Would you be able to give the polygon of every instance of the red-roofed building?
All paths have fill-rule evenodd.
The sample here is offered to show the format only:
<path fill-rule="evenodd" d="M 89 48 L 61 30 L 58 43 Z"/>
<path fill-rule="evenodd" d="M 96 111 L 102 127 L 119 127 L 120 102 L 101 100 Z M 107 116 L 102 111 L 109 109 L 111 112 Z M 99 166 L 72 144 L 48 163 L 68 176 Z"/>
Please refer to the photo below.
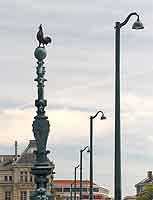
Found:
<path fill-rule="evenodd" d="M 56 196 L 57 196 L 61 197 L 66 200 L 70 200 L 71 198 L 71 184 L 74 184 L 74 180 L 54 180 L 53 182 L 54 188 L 54 192 L 55 190 Z M 103 187 L 99 186 L 95 183 L 93 183 L 93 187 L 94 199 L 105 200 L 109 198 L 109 190 Z M 83 180 L 83 191 L 82 196 L 83 200 L 89 199 L 89 188 L 90 182 L 87 180 Z M 79 199 L 80 191 L 80 181 L 78 180 L 76 180 L 76 198 Z M 72 196 L 74 196 L 74 190 L 72 187 Z"/>

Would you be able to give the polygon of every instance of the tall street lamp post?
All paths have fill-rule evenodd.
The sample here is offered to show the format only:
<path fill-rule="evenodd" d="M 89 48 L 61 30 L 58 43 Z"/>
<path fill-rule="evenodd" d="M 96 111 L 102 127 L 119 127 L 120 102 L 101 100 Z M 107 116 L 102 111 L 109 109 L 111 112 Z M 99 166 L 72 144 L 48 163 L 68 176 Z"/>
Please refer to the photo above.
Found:
<path fill-rule="evenodd" d="M 77 170 L 80 166 L 80 164 L 78 165 L 74 168 L 74 200 L 76 200 L 76 174 Z"/>
<path fill-rule="evenodd" d="M 94 199 L 93 192 L 93 119 L 95 119 L 100 112 L 101 114 L 101 118 L 100 118 L 101 120 L 106 119 L 106 118 L 103 112 L 102 111 L 98 111 L 94 116 L 90 116 L 90 200 L 93 200 Z"/>
<path fill-rule="evenodd" d="M 120 30 L 123 26 L 127 24 L 132 15 L 137 16 L 137 21 L 133 24 L 132 29 L 137 29 L 135 30 L 143 29 L 144 27 L 142 23 L 141 23 L 139 19 L 139 15 L 135 12 L 134 12 L 130 14 L 129 14 L 126 19 L 122 23 L 118 22 L 115 23 L 115 170 L 114 172 L 115 176 L 115 180 L 114 184 L 115 188 L 115 200 L 121 200 L 121 153 L 120 130 Z"/>
<path fill-rule="evenodd" d="M 91 152 L 89 150 L 89 146 L 84 147 L 86 148 L 80 150 L 80 200 L 82 200 L 82 156 L 83 152 L 87 149 L 87 152 Z"/>
<path fill-rule="evenodd" d="M 36 161 L 33 167 L 32 168 L 32 173 L 35 177 L 36 188 L 35 192 L 31 193 L 30 200 L 51 200 L 53 197 L 50 192 L 47 192 L 48 176 L 53 175 L 51 170 L 53 170 L 47 157 L 48 152 L 49 153 L 46 149 L 50 126 L 48 118 L 45 114 L 45 108 L 47 105 L 47 101 L 44 97 L 44 83 L 46 80 L 44 77 L 45 73 L 44 60 L 46 58 L 47 54 L 44 44 L 47 44 L 52 41 L 50 37 L 46 37 L 47 39 L 44 38 L 43 35 L 42 25 L 39 25 L 39 30 L 37 34 L 37 38 L 39 42 L 39 46 L 35 49 L 34 55 L 37 60 L 37 77 L 35 80 L 38 84 L 37 83 L 38 91 L 38 99 L 35 100 L 35 105 L 37 108 L 37 114 L 34 118 L 33 125 L 32 123 L 33 129 L 33 131 L 36 142 L 37 149 L 36 154 Z"/>

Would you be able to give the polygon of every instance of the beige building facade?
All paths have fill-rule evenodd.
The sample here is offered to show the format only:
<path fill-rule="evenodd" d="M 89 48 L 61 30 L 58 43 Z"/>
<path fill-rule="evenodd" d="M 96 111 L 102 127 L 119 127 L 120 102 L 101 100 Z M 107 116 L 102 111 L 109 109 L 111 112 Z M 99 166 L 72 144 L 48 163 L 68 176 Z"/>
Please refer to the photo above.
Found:
<path fill-rule="evenodd" d="M 30 141 L 27 147 L 24 151 L 20 156 L 16 154 L 14 155 L 0 155 L 0 200 L 29 200 L 30 194 L 31 192 L 35 190 L 34 176 L 33 176 L 31 172 L 31 168 L 34 163 L 36 159 L 35 153 L 36 149 L 36 144 L 35 140 L 30 140 Z M 50 190 L 49 186 L 51 182 L 51 179 L 49 179 L 48 190 Z M 49 163 L 53 166 L 51 162 Z"/>
<path fill-rule="evenodd" d="M 31 167 L 32 167 L 36 160 L 35 152 L 36 150 L 36 144 L 35 140 L 30 140 L 28 145 L 21 155 L 17 155 L 17 144 L 15 145 L 16 147 L 15 154 L 13 155 L 0 155 L 0 200 L 30 200 L 30 193 L 34 191 L 35 191 L 35 186 L 34 177 L 31 172 Z M 55 199 L 71 200 L 71 184 L 74 183 L 74 180 L 56 180 L 56 178 L 53 182 L 53 173 L 49 176 L 48 191 L 49 191 L 53 192 L 56 198 Z M 93 187 L 94 197 L 95 200 L 110 200 L 110 194 L 109 190 L 94 183 Z M 87 180 L 83 180 L 83 200 L 88 200 L 89 198 L 89 181 Z M 79 199 L 79 194 L 80 188 L 79 190 L 80 183 L 78 179 L 76 182 L 76 194 L 77 200 Z M 50 165 L 52 166 L 52 173 L 54 169 L 54 164 L 50 161 Z M 74 191 L 72 191 L 72 196 L 72 200 L 74 197 Z M 73 190 L 74 185 L 73 184 L 72 190 Z"/>

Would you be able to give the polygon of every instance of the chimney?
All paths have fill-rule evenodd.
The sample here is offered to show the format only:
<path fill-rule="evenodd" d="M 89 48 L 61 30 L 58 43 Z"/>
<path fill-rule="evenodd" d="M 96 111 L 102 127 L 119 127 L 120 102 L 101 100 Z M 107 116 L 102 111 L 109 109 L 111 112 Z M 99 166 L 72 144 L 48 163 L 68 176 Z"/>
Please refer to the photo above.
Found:
<path fill-rule="evenodd" d="M 17 147 L 17 141 L 15 141 L 15 159 L 16 161 L 18 156 Z"/>
<path fill-rule="evenodd" d="M 37 145 L 36 144 L 36 140 L 29 140 L 29 144 L 33 146 Z"/>
<path fill-rule="evenodd" d="M 147 174 L 148 179 L 151 180 L 153 179 L 152 175 L 152 171 L 148 171 Z"/>

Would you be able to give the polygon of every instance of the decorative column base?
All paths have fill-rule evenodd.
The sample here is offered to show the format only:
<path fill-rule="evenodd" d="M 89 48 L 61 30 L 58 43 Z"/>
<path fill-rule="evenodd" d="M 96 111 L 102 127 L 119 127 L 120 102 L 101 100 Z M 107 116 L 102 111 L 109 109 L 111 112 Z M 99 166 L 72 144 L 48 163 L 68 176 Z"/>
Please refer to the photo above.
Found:
<path fill-rule="evenodd" d="M 41 192 L 37 193 L 39 192 L 32 192 L 30 198 L 30 200 L 54 200 L 54 198 L 50 193 L 46 192 L 42 194 L 38 194 Z"/>
<path fill-rule="evenodd" d="M 39 191 L 39 193 L 37 192 L 32 192 L 30 198 L 30 200 L 54 200 L 53 194 L 52 196 L 50 193 L 46 192 L 42 194 L 41 195 Z"/>
<path fill-rule="evenodd" d="M 37 186 L 36 191 L 31 193 L 30 200 L 53 200 L 54 198 L 54 196 L 49 192 L 48 192 L 46 188 L 47 188 L 48 179 L 47 176 L 51 174 L 52 168 L 52 167 L 48 165 L 50 164 L 44 163 L 38 163 L 33 166 L 35 167 L 32 167 L 32 174 L 36 175 L 35 176 L 35 180 L 37 184 Z"/>

